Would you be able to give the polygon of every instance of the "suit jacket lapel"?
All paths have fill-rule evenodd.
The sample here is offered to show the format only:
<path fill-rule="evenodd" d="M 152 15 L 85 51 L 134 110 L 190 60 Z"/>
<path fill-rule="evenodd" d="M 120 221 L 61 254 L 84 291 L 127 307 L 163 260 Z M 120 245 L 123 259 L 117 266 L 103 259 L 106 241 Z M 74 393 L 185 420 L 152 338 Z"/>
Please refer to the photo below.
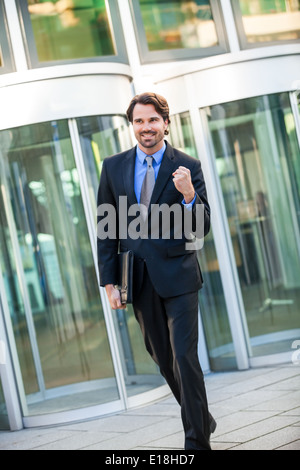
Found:
<path fill-rule="evenodd" d="M 171 177 L 176 167 L 176 158 L 174 154 L 172 146 L 167 142 L 166 150 L 164 155 L 162 161 L 157 178 L 153 192 L 150 204 L 156 204 L 165 186 Z M 137 204 L 137 201 L 134 188 L 135 164 L 136 150 L 136 146 L 135 148 L 130 149 L 124 159 L 122 168 L 124 185 L 125 189 L 128 199 L 129 205 Z"/>
<path fill-rule="evenodd" d="M 137 204 L 137 201 L 134 188 L 135 165 L 136 147 L 130 149 L 124 159 L 122 168 L 123 172 L 123 178 L 125 190 L 128 198 L 129 205 Z"/>
<path fill-rule="evenodd" d="M 176 166 L 176 159 L 174 155 L 173 149 L 167 141 L 167 147 L 165 153 L 163 157 L 157 178 L 153 192 L 150 204 L 156 204 L 162 191 L 172 175 L 175 170 Z"/>

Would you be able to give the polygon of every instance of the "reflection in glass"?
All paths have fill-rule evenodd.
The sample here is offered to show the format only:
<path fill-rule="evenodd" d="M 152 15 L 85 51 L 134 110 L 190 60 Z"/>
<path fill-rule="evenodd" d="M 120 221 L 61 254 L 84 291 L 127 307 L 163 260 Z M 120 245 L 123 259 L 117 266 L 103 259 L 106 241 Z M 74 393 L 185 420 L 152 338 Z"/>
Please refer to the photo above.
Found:
<path fill-rule="evenodd" d="M 9 428 L 8 416 L 6 407 L 5 400 L 2 387 L 1 378 L 0 379 L 0 430 L 8 430 Z"/>
<path fill-rule="evenodd" d="M 28 8 L 30 15 L 38 56 L 40 62 L 67 60 L 102 56 L 115 55 L 113 35 L 111 29 L 109 12 L 107 8 L 107 2 L 104 0 L 58 0 L 54 1 L 32 0 L 28 0 Z"/>
<path fill-rule="evenodd" d="M 248 43 L 279 41 L 290 40 L 290 41 L 300 39 L 300 4 L 299 0 L 239 0 L 239 2 L 242 14 L 243 24 Z"/>
<path fill-rule="evenodd" d="M 252 348 L 252 353 L 256 356 L 290 351 L 292 337 L 299 337 L 300 319 L 299 315 L 300 297 L 300 191 L 299 147 L 295 131 L 295 124 L 287 93 L 261 97 L 213 106 L 208 111 L 209 125 L 214 147 L 217 168 L 222 188 L 237 270 L 243 298 Z"/>
<path fill-rule="evenodd" d="M 193 157 L 197 158 L 197 153 L 193 134 L 189 112 L 182 113 L 172 116 L 171 124 L 169 128 L 170 134 L 170 138 L 173 146 Z"/>
<path fill-rule="evenodd" d="M 229 323 L 222 284 L 220 274 L 219 265 L 215 248 L 213 233 L 212 229 L 205 239 L 204 247 L 198 253 L 199 260 L 204 279 L 204 283 L 203 287 L 199 293 L 199 301 L 200 309 L 206 340 L 211 369 L 216 371 L 227 369 L 236 368 L 236 361 L 234 347 Z M 197 158 L 197 153 L 190 116 L 188 112 L 171 116 L 170 135 L 170 140 L 173 146 L 190 155 Z"/>
<path fill-rule="evenodd" d="M 85 162 L 86 173 L 89 189 L 90 199 L 94 209 L 96 223 L 96 196 L 98 189 L 103 159 L 109 156 L 130 149 L 132 145 L 127 119 L 122 116 L 98 116 L 96 117 L 85 117 L 77 119 L 77 123 L 80 136 L 80 140 Z M 133 310 L 130 304 L 126 310 L 121 310 L 111 313 L 115 324 L 126 387 L 127 395 L 130 396 L 152 389 L 165 383 L 158 371 L 157 367 L 151 359 L 146 351 L 140 329 L 134 315 Z"/>
<path fill-rule="evenodd" d="M 216 46 L 218 43 L 218 38 L 210 4 L 209 1 L 192 0 L 187 2 L 183 0 L 164 1 L 156 0 L 139 0 L 140 8 L 147 39 L 149 51 L 190 48 L 203 48 Z"/>
<path fill-rule="evenodd" d="M 67 121 L 60 121 L 23 127 L 0 132 L 0 195 L 1 213 L 0 224 L 1 252 L 0 263 L 8 300 L 28 406 L 29 414 L 48 413 L 113 401 L 119 398 L 101 303 L 82 201 L 78 175 L 73 155 Z"/>
<path fill-rule="evenodd" d="M 80 136 L 80 140 L 85 161 L 86 167 L 86 176 L 88 181 L 90 197 L 96 221 L 96 201 L 95 196 L 97 192 L 99 183 L 103 160 L 108 156 L 115 154 L 128 149 L 132 146 L 127 119 L 122 116 L 94 116 L 76 119 Z"/>

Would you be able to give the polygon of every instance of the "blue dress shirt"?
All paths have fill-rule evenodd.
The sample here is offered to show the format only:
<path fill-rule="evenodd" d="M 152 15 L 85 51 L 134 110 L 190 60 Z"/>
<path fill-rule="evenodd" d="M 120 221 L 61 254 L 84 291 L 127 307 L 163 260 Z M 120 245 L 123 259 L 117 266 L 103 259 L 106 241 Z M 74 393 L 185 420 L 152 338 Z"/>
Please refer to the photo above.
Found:
<path fill-rule="evenodd" d="M 136 198 L 138 203 L 140 203 L 140 199 L 142 186 L 143 182 L 147 169 L 147 165 L 146 158 L 149 154 L 144 153 L 137 144 L 136 153 L 135 171 L 134 186 Z M 165 141 L 163 147 L 157 152 L 152 155 L 153 159 L 153 168 L 155 172 L 155 180 L 157 177 L 160 167 L 166 149 L 166 145 Z M 185 205 L 186 209 L 191 209 L 196 199 L 196 194 L 194 198 L 189 204 L 185 204 L 184 198 L 182 202 Z"/>
<path fill-rule="evenodd" d="M 138 203 L 140 203 L 141 190 L 143 182 L 147 169 L 146 157 L 150 155 L 146 154 L 137 146 L 136 154 L 135 171 L 135 181 L 134 179 L 135 192 Z M 155 180 L 157 177 L 166 147 L 166 143 L 164 141 L 164 146 L 157 152 L 153 154 L 153 168 L 155 172 Z"/>

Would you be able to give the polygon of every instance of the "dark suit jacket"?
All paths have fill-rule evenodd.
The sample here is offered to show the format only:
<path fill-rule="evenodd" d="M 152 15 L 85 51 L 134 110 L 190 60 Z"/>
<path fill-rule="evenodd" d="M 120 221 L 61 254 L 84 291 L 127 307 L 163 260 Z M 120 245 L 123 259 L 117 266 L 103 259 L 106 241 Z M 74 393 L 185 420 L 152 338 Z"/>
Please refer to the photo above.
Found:
<path fill-rule="evenodd" d="M 117 263 L 116 256 L 119 251 L 133 250 L 135 256 L 134 267 L 134 294 L 140 289 L 144 262 L 146 263 L 147 269 L 154 288 L 161 297 L 171 297 L 199 290 L 202 286 L 203 281 L 195 250 L 186 250 L 186 240 L 183 230 L 178 239 L 178 223 L 176 237 L 174 222 L 171 217 L 170 228 L 170 239 L 162 239 L 162 219 L 157 232 L 159 238 L 134 239 L 124 236 L 124 232 L 134 220 L 134 216 L 127 216 L 124 212 L 124 201 L 126 201 L 127 214 L 130 207 L 137 203 L 134 188 L 136 146 L 128 151 L 115 155 L 104 160 L 98 194 L 98 207 L 104 204 L 109 204 L 113 206 L 116 212 L 117 220 L 117 236 L 104 239 L 98 239 L 98 262 L 101 286 L 117 283 Z M 182 212 L 182 219 L 185 209 L 182 204 L 183 196 L 174 186 L 172 174 L 180 165 L 190 169 L 193 183 L 196 193 L 196 200 L 193 207 L 193 217 L 195 222 L 196 206 L 200 204 L 204 204 L 204 236 L 208 233 L 210 226 L 210 209 L 208 204 L 205 184 L 199 160 L 193 158 L 174 148 L 168 144 L 162 161 L 150 204 L 165 204 L 169 206 L 177 204 Z M 149 210 L 149 228 L 151 225 L 151 218 L 154 214 Z M 98 219 L 98 223 L 103 223 L 103 213 Z M 119 217 L 123 218 L 121 228 L 118 223 Z M 120 206 L 120 196 L 126 196 L 123 201 Z"/>

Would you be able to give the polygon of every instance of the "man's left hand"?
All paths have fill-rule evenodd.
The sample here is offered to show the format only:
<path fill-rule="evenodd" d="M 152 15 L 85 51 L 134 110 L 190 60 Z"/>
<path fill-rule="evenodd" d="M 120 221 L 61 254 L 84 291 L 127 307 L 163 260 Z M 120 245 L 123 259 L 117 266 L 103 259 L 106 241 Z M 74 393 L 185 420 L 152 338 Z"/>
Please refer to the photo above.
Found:
<path fill-rule="evenodd" d="M 176 188 L 183 196 L 186 204 L 188 204 L 193 201 L 193 200 L 195 196 L 195 192 L 193 184 L 192 185 L 191 173 L 189 169 L 182 166 L 180 166 L 173 174 L 173 181 Z"/>

